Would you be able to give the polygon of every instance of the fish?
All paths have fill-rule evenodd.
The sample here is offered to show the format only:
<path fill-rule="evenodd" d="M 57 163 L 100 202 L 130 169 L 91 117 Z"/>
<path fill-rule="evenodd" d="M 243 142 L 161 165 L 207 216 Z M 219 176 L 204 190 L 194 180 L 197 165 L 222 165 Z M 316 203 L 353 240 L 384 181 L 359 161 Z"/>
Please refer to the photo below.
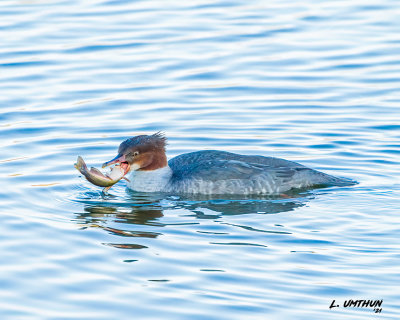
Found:
<path fill-rule="evenodd" d="M 110 172 L 105 175 L 99 170 L 97 168 L 91 167 L 89 170 L 85 162 L 81 156 L 78 156 L 77 161 L 74 166 L 88 181 L 97 186 L 104 187 L 103 192 L 105 193 L 115 184 L 122 179 L 129 180 L 123 176 L 127 173 L 120 165 L 116 165 L 112 168 Z"/>

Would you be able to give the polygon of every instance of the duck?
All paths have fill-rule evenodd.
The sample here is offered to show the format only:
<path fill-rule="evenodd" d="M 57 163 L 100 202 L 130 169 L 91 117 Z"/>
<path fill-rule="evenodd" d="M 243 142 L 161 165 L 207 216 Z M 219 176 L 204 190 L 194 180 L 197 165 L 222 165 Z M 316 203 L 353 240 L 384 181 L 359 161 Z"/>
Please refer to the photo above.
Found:
<path fill-rule="evenodd" d="M 280 158 L 258 155 L 243 155 L 225 151 L 213 150 L 205 150 L 192 152 L 179 155 L 168 161 L 166 154 L 167 139 L 164 133 L 159 132 L 149 135 L 139 135 L 123 141 L 119 146 L 117 156 L 111 160 L 104 163 L 103 168 L 117 163 L 124 171 L 124 175 L 130 174 L 128 187 L 134 191 L 141 192 L 156 192 L 180 194 L 200 194 L 211 195 L 215 194 L 258 195 L 279 195 L 293 189 L 298 189 L 337 186 L 349 186 L 356 183 L 351 179 L 337 177 L 312 169 L 298 163 Z"/>

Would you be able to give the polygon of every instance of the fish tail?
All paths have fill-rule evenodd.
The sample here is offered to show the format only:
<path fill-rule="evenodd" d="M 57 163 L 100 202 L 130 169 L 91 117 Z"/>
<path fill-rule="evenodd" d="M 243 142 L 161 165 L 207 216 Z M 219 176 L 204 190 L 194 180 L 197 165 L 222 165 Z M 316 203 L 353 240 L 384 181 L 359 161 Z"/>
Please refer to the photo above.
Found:
<path fill-rule="evenodd" d="M 80 156 L 78 156 L 77 161 L 74 165 L 75 168 L 83 174 L 87 173 L 88 169 L 82 157 Z"/>

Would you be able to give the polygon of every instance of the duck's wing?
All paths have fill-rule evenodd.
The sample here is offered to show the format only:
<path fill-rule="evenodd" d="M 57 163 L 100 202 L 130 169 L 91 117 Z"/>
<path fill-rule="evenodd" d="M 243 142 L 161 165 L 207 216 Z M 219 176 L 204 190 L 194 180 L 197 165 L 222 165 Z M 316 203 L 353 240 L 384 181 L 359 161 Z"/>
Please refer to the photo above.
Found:
<path fill-rule="evenodd" d="M 262 176 L 269 176 L 269 179 L 276 180 L 282 183 L 295 175 L 297 171 L 306 170 L 311 170 L 299 164 L 285 160 L 276 158 L 259 156 L 249 156 L 239 155 L 231 153 L 219 151 L 201 151 L 181 155 L 169 161 L 169 165 L 174 173 L 173 179 L 188 179 L 214 181 L 221 180 L 249 180 L 258 178 Z"/>
<path fill-rule="evenodd" d="M 202 151 L 184 154 L 170 160 L 169 165 L 173 172 L 172 180 L 176 182 L 188 180 L 207 181 L 211 182 L 231 180 L 242 181 L 241 185 L 257 185 L 261 188 L 265 187 L 270 190 L 288 190 L 292 188 L 298 188 L 316 185 L 348 185 L 350 181 L 337 178 L 332 176 L 306 167 L 298 163 L 282 159 L 271 157 L 243 155 L 220 151 L 212 151 Z"/>

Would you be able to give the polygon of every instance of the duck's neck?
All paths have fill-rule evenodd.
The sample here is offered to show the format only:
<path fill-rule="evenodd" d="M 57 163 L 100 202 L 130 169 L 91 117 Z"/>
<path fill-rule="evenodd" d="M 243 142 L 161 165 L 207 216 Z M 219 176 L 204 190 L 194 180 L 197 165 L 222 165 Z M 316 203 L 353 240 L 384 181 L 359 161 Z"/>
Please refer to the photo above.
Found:
<path fill-rule="evenodd" d="M 170 181 L 172 175 L 172 171 L 168 165 L 164 166 L 164 167 L 153 170 L 139 170 L 131 172 L 130 181 L 130 188 L 135 191 L 144 192 L 159 192 L 166 191 L 165 189 L 167 185 Z"/>
<path fill-rule="evenodd" d="M 165 152 L 165 150 L 154 150 L 151 152 L 146 153 L 143 155 L 143 159 L 140 163 L 140 167 L 139 171 L 153 171 L 164 168 L 164 167 L 168 166 L 167 158 Z"/>

